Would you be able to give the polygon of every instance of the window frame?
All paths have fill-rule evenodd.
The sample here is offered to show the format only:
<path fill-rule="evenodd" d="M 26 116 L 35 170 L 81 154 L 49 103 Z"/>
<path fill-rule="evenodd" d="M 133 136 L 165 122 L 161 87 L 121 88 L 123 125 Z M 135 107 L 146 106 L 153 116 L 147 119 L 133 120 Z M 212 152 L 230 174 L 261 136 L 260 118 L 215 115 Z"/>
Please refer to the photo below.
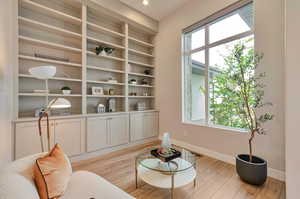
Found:
<path fill-rule="evenodd" d="M 182 72 L 181 78 L 182 86 L 181 93 L 182 103 L 181 108 L 182 114 L 181 112 L 182 123 L 192 125 L 209 127 L 233 131 L 243 132 L 247 132 L 247 130 L 243 129 L 226 126 L 219 125 L 215 124 L 211 124 L 209 120 L 209 49 L 218 46 L 234 41 L 244 38 L 248 36 L 254 35 L 254 24 L 251 30 L 247 31 L 216 41 L 212 43 L 209 43 L 209 27 L 211 23 L 249 4 L 254 3 L 253 0 L 241 0 L 225 8 L 202 20 L 184 29 L 183 28 L 181 42 L 182 40 L 182 57 L 181 55 L 182 61 L 181 66 Z M 205 57 L 205 64 L 204 62 L 205 70 L 205 122 L 195 122 L 191 121 L 186 118 L 186 105 L 185 101 L 186 96 L 185 91 L 186 83 L 186 72 L 185 59 L 187 55 L 191 55 L 200 51 L 204 51 Z M 194 31 L 203 28 L 205 32 L 205 41 L 204 46 L 189 50 L 185 51 L 186 41 L 186 34 Z"/>

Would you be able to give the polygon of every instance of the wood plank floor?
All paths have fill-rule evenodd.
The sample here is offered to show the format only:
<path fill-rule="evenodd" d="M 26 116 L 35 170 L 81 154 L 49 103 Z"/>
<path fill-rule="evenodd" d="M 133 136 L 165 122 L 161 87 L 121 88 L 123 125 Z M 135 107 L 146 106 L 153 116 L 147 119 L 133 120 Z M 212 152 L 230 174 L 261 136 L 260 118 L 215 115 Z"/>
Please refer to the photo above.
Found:
<path fill-rule="evenodd" d="M 197 177 L 197 184 L 196 188 L 191 184 L 179 189 L 175 189 L 175 199 L 285 199 L 285 184 L 275 179 L 269 178 L 264 186 L 258 187 L 249 185 L 241 181 L 237 175 L 234 166 L 205 156 L 199 156 L 198 160 Z M 159 189 L 140 182 L 140 186 L 139 189 L 135 189 L 135 174 L 134 165 L 135 157 L 141 150 L 141 146 L 116 152 L 89 160 L 73 164 L 74 171 L 81 170 L 85 170 L 96 173 L 127 192 L 138 199 L 166 199 L 170 198 L 170 194 L 168 190 Z"/>

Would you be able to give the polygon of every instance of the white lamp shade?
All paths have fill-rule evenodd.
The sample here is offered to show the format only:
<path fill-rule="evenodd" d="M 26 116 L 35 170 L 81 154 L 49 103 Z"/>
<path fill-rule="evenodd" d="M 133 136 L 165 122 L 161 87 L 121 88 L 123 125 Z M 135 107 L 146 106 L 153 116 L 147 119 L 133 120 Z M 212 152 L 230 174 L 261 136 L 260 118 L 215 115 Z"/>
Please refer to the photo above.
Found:
<path fill-rule="evenodd" d="M 53 109 L 57 109 L 70 108 L 71 106 L 70 100 L 69 102 L 67 99 L 63 98 L 56 98 L 58 99 L 54 99 L 49 103 L 50 107 L 49 108 Z"/>
<path fill-rule="evenodd" d="M 47 80 L 48 79 L 54 77 L 54 76 L 56 73 L 56 67 L 54 66 L 40 66 L 38 67 L 30 68 L 29 71 L 30 74 L 36 78 L 39 79 Z"/>

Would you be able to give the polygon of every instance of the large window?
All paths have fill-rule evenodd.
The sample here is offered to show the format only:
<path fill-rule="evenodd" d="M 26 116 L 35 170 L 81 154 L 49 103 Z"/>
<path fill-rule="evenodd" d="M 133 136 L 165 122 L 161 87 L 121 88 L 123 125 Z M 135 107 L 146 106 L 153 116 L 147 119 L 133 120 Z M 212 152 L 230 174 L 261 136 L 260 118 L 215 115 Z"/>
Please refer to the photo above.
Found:
<path fill-rule="evenodd" d="M 228 72 L 226 57 L 230 55 L 234 47 L 238 43 L 245 43 L 248 48 L 254 48 L 253 21 L 253 3 L 250 1 L 243 1 L 229 7 L 188 28 L 183 31 L 183 118 L 183 122 L 204 125 L 210 125 L 234 128 L 243 128 L 242 122 L 233 110 L 232 103 L 232 96 L 221 87 L 227 80 L 220 76 L 227 71 Z"/>

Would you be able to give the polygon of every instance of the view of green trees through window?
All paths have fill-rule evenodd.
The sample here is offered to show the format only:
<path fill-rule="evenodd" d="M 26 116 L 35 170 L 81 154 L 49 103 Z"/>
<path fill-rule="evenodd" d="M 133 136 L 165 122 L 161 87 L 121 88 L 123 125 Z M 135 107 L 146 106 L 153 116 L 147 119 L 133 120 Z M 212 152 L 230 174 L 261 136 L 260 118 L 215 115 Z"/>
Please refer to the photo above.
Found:
<path fill-rule="evenodd" d="M 244 100 L 241 96 L 241 68 L 245 71 L 246 75 L 246 81 L 254 78 L 255 72 L 255 68 L 252 61 L 250 60 L 254 58 L 253 39 L 238 41 L 238 44 L 233 44 L 233 48 L 230 48 L 227 44 L 226 49 L 221 51 L 227 55 L 219 55 L 223 58 L 222 65 L 216 65 L 210 68 L 215 68 L 214 72 L 211 72 L 209 83 L 210 87 L 210 99 L 209 108 L 210 120 L 213 124 L 225 126 L 230 127 L 246 129 L 248 127 L 246 121 L 242 119 L 244 117 L 241 117 L 243 110 L 239 109 L 243 107 Z M 237 61 L 235 51 L 236 45 L 244 45 L 249 47 L 244 50 L 241 56 L 241 62 Z M 250 104 L 254 105 L 255 100 L 255 96 L 253 92 L 249 97 Z"/>

